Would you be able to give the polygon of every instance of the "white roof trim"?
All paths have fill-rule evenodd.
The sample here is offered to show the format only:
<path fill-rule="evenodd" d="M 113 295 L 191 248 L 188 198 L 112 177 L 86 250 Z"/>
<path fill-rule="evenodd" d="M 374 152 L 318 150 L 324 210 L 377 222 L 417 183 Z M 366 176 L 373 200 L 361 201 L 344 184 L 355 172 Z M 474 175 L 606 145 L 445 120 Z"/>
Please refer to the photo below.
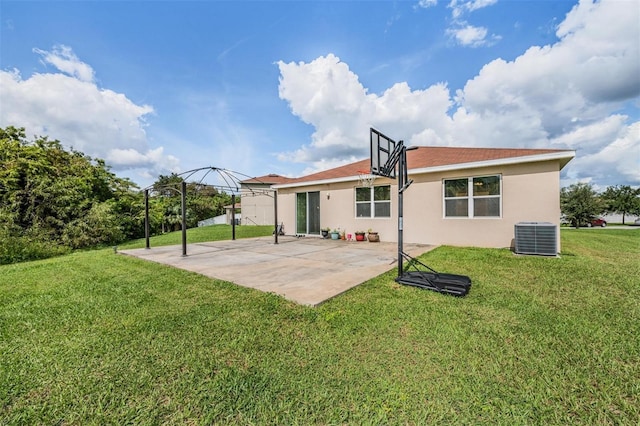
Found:
<path fill-rule="evenodd" d="M 518 164 L 534 162 L 558 160 L 567 160 L 565 163 L 575 157 L 575 151 L 562 151 L 557 152 L 524 156 L 503 158 L 491 160 L 451 164 L 433 167 L 410 169 L 407 174 L 411 175 L 441 172 L 446 171 L 488 167 Z M 358 175 L 348 176 L 338 178 L 326 179 L 273 185 L 273 189 L 289 188 L 354 181 L 358 179 Z"/>
<path fill-rule="evenodd" d="M 314 185 L 323 184 L 339 183 L 344 182 L 355 181 L 360 178 L 356 175 L 351 176 L 347 176 L 338 178 L 315 180 L 316 181 L 307 181 L 294 183 L 280 184 L 272 186 L 274 189 L 287 188 L 305 186 L 310 186 Z"/>

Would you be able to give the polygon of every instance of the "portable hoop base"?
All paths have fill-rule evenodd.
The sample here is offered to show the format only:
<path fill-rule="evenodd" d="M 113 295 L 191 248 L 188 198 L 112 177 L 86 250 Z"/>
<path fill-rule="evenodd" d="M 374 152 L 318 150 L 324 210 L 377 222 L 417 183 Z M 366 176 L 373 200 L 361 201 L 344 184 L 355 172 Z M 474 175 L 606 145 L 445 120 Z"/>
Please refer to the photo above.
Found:
<path fill-rule="evenodd" d="M 468 276 L 452 274 L 439 273 L 432 269 L 428 266 L 403 252 L 403 256 L 408 260 L 408 268 L 413 268 L 413 270 L 406 271 L 396 278 L 396 282 L 405 285 L 413 286 L 459 297 L 465 296 L 469 291 L 471 287 L 471 280 Z M 427 270 L 418 269 L 418 265 L 422 267 Z"/>

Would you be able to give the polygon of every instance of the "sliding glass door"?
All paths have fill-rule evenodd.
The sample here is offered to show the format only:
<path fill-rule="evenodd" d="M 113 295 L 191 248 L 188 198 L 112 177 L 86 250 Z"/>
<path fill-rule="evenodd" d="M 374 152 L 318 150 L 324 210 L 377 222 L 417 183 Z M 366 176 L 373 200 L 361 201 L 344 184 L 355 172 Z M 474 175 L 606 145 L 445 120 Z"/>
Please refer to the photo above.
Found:
<path fill-rule="evenodd" d="M 316 191 L 317 192 L 304 192 L 296 194 L 296 234 L 320 234 L 320 193 Z"/>

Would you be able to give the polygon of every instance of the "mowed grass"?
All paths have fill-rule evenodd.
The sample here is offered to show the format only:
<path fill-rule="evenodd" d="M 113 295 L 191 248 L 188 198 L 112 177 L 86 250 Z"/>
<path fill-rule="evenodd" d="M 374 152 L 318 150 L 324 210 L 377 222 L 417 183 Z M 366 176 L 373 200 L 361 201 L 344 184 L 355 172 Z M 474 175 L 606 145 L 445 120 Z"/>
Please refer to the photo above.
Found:
<path fill-rule="evenodd" d="M 104 250 L 77 253 L 59 258 L 0 267 L 0 424 L 563 424 L 639 424 L 640 413 L 640 232 L 632 230 L 563 230 L 561 258 L 517 256 L 506 250 L 441 247 L 420 258 L 438 270 L 471 275 L 474 284 L 467 298 L 455 298 L 394 283 L 395 270 L 380 276 L 316 308 L 299 306 L 275 296 Z"/>

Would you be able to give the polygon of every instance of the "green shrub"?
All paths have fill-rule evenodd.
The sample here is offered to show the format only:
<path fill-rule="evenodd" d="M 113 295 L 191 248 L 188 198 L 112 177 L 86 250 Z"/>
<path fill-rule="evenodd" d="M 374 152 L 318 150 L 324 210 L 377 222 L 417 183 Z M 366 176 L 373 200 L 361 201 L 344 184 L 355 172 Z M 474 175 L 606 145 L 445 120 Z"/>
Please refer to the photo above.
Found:
<path fill-rule="evenodd" d="M 113 210 L 113 204 L 108 202 L 98 204 L 94 204 L 87 214 L 80 218 L 74 220 L 65 227 L 62 236 L 62 242 L 67 245 L 75 249 L 93 247 L 108 244 L 115 244 L 124 241 L 124 235 L 116 215 Z"/>
<path fill-rule="evenodd" d="M 35 238 L 27 236 L 20 236 L 12 235 L 4 229 L 0 229 L 0 264 L 8 264 L 21 262 L 48 258 L 65 254 L 70 252 L 70 248 L 65 246 L 49 242 L 39 240 Z"/>

